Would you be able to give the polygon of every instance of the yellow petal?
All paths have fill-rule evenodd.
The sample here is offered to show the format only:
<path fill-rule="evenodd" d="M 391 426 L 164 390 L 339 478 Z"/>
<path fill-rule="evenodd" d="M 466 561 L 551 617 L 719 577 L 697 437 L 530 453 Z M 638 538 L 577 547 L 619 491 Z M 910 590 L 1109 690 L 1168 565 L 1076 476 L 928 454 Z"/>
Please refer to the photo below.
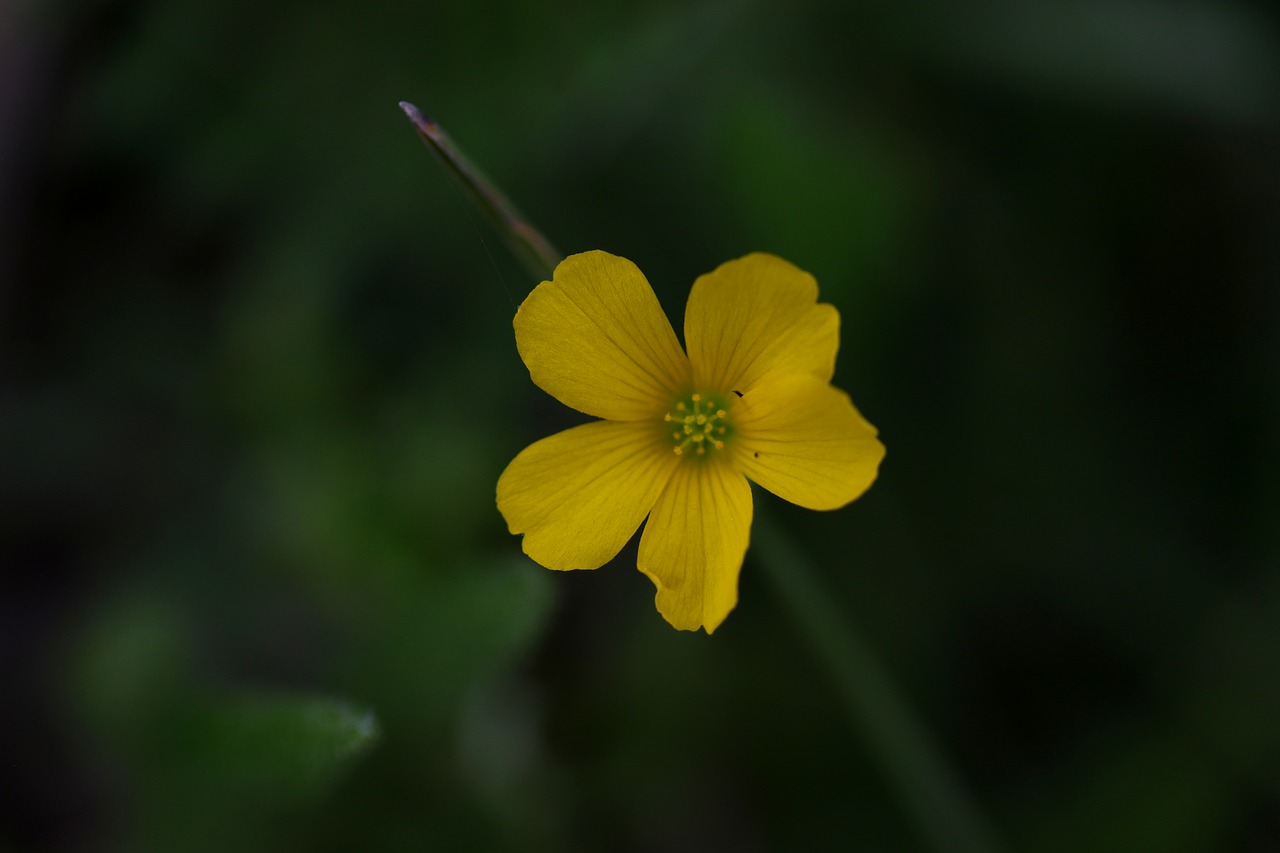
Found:
<path fill-rule="evenodd" d="M 638 566 L 657 586 L 656 606 L 669 623 L 680 630 L 696 630 L 703 626 L 710 635 L 736 605 L 739 573 L 749 541 L 749 531 L 752 518 L 752 498 L 748 481 L 730 465 L 712 461 L 688 460 L 675 471 L 651 513 L 640 542 Z"/>
<path fill-rule="evenodd" d="M 777 256 L 755 253 L 726 263 L 696 280 L 689 297 L 685 318 L 685 334 L 696 387 L 710 391 L 747 393 L 769 373 L 807 373 L 828 382 L 833 374 L 839 334 L 839 314 L 831 304 L 816 304 L 818 289 L 814 277 Z"/>
<path fill-rule="evenodd" d="M 524 534 L 523 549 L 533 560 L 550 569 L 598 568 L 617 555 L 648 514 L 679 461 L 659 430 L 649 423 L 598 421 L 575 427 L 541 440 L 526 448 L 509 464 L 497 483 L 497 504 L 512 534 Z"/>
<path fill-rule="evenodd" d="M 556 267 L 553 281 L 540 284 L 521 304 L 514 321 L 517 346 L 535 384 L 570 407 L 594 416 L 618 420 L 637 420 L 660 415 L 670 406 L 673 394 L 688 388 L 690 377 L 688 361 L 649 283 L 634 263 L 600 250 L 569 256 Z"/>
<path fill-rule="evenodd" d="M 877 430 L 862 417 L 845 393 L 813 377 L 797 374 L 769 377 L 736 402 L 733 412 L 734 439 L 732 446 L 736 463 L 750 479 L 782 498 L 806 508 L 822 510 L 839 508 L 859 497 L 874 480 L 886 449 L 876 437 Z"/>

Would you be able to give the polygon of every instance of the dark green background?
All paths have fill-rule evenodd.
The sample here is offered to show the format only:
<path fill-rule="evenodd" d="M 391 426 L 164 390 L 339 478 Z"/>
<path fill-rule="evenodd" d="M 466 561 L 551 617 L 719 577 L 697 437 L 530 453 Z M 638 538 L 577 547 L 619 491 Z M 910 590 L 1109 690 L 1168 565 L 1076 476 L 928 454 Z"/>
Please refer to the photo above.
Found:
<path fill-rule="evenodd" d="M 533 387 L 513 347 L 511 313 L 533 283 L 480 226 L 395 105 L 405 98 L 432 114 L 566 253 L 601 247 L 637 262 L 677 322 L 693 278 L 748 250 L 774 251 L 813 273 L 844 321 L 837 381 L 881 431 L 889 455 L 871 492 L 836 514 L 804 513 L 760 495 L 931 732 L 1010 851 L 1280 851 L 1280 328 L 1280 38 L 1268 5 L 1144 0 L 984 0 L 974 3 L 478 3 L 9 0 L 0 7 L 0 519 L 0 850 L 150 851 L 477 850 L 920 850 L 922 836 L 750 552 L 738 607 L 714 637 L 675 633 L 659 618 L 631 547 L 598 573 L 550 574 L 525 561 L 493 505 L 496 476 L 523 445 L 581 419 Z"/>

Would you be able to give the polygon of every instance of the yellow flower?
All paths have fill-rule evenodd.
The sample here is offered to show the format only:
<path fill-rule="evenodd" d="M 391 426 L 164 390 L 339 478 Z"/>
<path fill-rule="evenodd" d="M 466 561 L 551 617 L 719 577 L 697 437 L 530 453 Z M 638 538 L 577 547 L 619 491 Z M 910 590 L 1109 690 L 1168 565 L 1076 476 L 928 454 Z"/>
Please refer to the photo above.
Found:
<path fill-rule="evenodd" d="M 748 545 L 753 510 L 749 479 L 792 503 L 819 511 L 840 508 L 861 495 L 874 480 L 885 449 L 845 393 L 830 385 L 838 344 L 839 316 L 833 305 L 817 303 L 816 279 L 779 257 L 758 253 L 725 263 L 693 284 L 685 314 L 686 355 L 647 280 L 632 262 L 598 250 L 568 257 L 524 300 L 514 320 L 517 348 L 535 384 L 569 407 L 600 419 L 532 443 L 509 464 L 497 483 L 497 504 L 512 534 L 524 534 L 523 551 L 547 569 L 594 569 L 613 559 L 648 516 L 639 546 L 638 567 L 657 585 L 656 607 L 676 629 L 714 631 L 736 604 L 738 576 Z"/>

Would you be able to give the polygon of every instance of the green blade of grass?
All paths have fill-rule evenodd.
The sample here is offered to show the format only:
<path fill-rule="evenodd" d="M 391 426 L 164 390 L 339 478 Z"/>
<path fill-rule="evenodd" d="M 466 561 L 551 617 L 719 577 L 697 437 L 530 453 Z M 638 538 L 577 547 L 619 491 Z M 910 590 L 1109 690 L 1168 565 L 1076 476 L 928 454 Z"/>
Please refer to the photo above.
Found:
<path fill-rule="evenodd" d="M 474 205 L 503 239 L 517 259 L 539 280 L 550 279 L 562 256 L 487 177 L 471 163 L 437 123 L 423 114 L 415 105 L 401 101 L 399 105 L 410 120 L 424 142 Z"/>

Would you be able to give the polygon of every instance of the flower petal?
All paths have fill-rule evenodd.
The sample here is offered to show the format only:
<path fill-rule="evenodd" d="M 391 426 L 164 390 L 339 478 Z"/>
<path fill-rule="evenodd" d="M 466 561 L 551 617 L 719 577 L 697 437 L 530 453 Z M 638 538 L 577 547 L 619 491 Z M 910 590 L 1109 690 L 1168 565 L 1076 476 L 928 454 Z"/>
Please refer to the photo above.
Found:
<path fill-rule="evenodd" d="M 649 283 L 633 262 L 598 250 L 569 256 L 556 267 L 553 281 L 540 284 L 524 301 L 513 320 L 517 346 L 535 384 L 565 404 L 590 415 L 617 420 L 638 420 L 662 414 L 670 405 L 673 395 L 690 385 L 689 363 Z"/>
<path fill-rule="evenodd" d="M 523 549 L 535 562 L 552 569 L 597 568 L 616 556 L 648 514 L 680 460 L 652 423 L 598 421 L 575 427 L 536 442 L 517 455 L 502 474 L 497 485 L 497 504 L 512 534 L 524 533 Z"/>
<path fill-rule="evenodd" d="M 714 391 L 747 393 L 768 373 L 807 373 L 828 382 L 833 374 L 839 334 L 839 313 L 829 304 L 816 304 L 818 289 L 814 277 L 777 256 L 756 253 L 728 262 L 696 280 L 689 297 L 685 318 L 685 338 L 697 388 Z"/>
<path fill-rule="evenodd" d="M 733 410 L 734 452 L 736 462 L 747 477 L 785 500 L 810 509 L 824 510 L 839 508 L 859 497 L 873 482 L 886 449 L 876 437 L 877 431 L 857 411 L 847 394 L 811 376 L 796 374 L 769 377 L 738 400 Z"/>
<path fill-rule="evenodd" d="M 736 605 L 739 573 L 747 547 L 752 516 L 752 500 L 749 482 L 730 465 L 719 462 L 690 460 L 675 471 L 651 513 L 640 542 L 637 565 L 657 586 L 655 605 L 669 623 L 680 630 L 696 630 L 703 626 L 710 635 Z"/>

